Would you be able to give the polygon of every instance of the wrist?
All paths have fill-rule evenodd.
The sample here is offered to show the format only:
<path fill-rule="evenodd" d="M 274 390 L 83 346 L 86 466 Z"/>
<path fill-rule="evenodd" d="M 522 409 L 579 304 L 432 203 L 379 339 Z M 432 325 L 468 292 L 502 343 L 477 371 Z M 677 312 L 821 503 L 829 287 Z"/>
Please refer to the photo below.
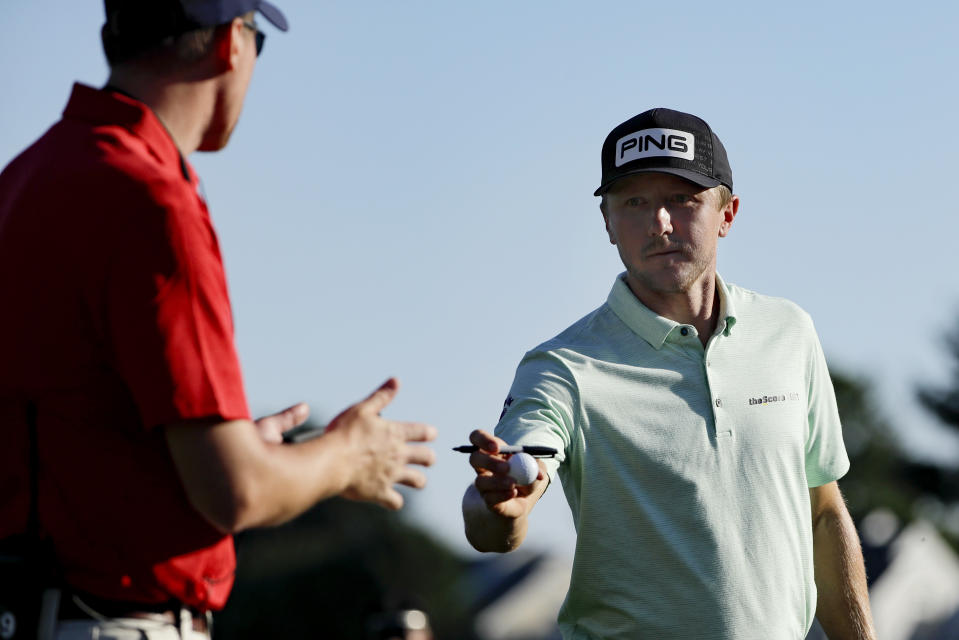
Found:
<path fill-rule="evenodd" d="M 322 484 L 326 485 L 328 497 L 343 494 L 353 484 L 356 471 L 355 458 L 355 446 L 352 439 L 346 430 L 338 429 L 329 430 L 321 436 L 309 442 L 297 445 L 309 450 L 311 466 L 319 472 L 323 479 Z"/>

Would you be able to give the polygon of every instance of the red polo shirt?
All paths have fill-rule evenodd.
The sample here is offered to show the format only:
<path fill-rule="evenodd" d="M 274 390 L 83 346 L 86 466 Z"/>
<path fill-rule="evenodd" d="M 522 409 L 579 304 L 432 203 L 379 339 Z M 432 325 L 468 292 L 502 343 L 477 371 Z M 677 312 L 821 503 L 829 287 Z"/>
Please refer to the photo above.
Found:
<path fill-rule="evenodd" d="M 171 459 L 161 425 L 196 418 L 249 418 L 234 342 L 230 303 L 217 239 L 195 175 L 156 116 L 143 104 L 119 94 L 76 85 L 62 119 L 0 174 L 0 441 L 0 538 L 24 530 L 28 508 L 27 432 L 23 416 L 26 399 L 37 405 L 40 463 L 39 509 L 42 532 L 52 538 L 61 569 L 70 585 L 103 597 L 145 602 L 177 599 L 201 608 L 222 608 L 232 585 L 235 560 L 232 538 L 217 530 L 190 506 Z"/>

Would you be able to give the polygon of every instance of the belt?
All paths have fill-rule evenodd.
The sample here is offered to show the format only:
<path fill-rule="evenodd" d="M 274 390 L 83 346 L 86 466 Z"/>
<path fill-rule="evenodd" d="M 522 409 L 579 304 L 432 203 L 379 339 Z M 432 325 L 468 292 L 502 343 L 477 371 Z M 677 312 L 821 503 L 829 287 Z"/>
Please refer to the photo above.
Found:
<path fill-rule="evenodd" d="M 172 600 L 160 603 L 143 603 L 106 599 L 88 594 L 64 590 L 61 597 L 58 619 L 63 620 L 90 620 L 127 618 L 147 620 L 179 626 L 184 612 L 188 612 L 192 619 L 192 631 L 210 634 L 210 625 L 207 612 L 201 611 Z"/>

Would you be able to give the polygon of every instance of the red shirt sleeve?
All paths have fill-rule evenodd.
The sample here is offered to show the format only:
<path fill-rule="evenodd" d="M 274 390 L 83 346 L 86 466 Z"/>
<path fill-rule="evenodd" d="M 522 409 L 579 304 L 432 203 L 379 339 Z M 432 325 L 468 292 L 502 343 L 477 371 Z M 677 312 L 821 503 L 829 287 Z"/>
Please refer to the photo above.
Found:
<path fill-rule="evenodd" d="M 206 206 L 186 179 L 179 183 L 149 183 L 138 186 L 144 193 L 134 194 L 120 212 L 113 248 L 115 252 L 107 267 L 106 299 L 108 338 L 115 365 L 133 395 L 144 424 L 147 428 L 194 418 L 249 419 L 238 356 L 235 349 L 233 323 L 225 275 L 218 243 Z"/>

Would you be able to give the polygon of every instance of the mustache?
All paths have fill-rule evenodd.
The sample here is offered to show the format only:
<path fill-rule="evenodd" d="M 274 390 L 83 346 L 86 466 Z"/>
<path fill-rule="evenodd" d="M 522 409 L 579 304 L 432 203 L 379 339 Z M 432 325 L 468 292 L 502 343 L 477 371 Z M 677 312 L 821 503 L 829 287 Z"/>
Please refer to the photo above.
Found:
<path fill-rule="evenodd" d="M 646 245 L 643 250 L 643 255 L 648 256 L 674 251 L 688 257 L 690 253 L 690 249 L 688 245 L 681 243 L 670 242 L 661 238 L 657 238 Z"/>

